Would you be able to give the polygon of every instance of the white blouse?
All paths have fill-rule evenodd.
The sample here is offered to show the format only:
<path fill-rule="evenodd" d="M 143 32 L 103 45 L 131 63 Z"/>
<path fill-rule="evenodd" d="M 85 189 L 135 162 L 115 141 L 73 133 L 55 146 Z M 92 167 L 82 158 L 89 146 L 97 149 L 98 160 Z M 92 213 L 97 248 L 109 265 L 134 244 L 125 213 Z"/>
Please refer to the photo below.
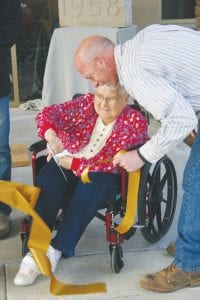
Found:
<path fill-rule="evenodd" d="M 115 124 L 115 120 L 109 124 L 105 125 L 100 117 L 98 117 L 91 136 L 89 143 L 82 149 L 78 152 L 73 154 L 73 155 L 65 149 L 61 154 L 57 154 L 56 157 L 61 157 L 65 155 L 73 156 L 75 158 L 80 158 L 84 157 L 88 159 L 96 155 L 104 146 L 112 131 L 114 124 Z"/>

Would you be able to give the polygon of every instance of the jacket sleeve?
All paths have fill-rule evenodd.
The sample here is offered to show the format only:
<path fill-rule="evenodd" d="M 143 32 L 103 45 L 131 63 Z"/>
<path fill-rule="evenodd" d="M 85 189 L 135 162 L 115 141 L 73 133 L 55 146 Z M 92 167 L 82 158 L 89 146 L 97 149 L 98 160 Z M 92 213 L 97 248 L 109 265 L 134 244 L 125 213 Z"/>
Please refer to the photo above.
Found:
<path fill-rule="evenodd" d="M 40 138 L 44 139 L 44 135 L 46 131 L 47 130 L 51 128 L 52 129 L 58 134 L 60 132 L 67 132 L 68 129 L 73 126 L 74 120 L 73 120 L 75 115 L 78 120 L 77 116 L 83 114 L 83 107 L 84 107 L 83 103 L 87 104 L 89 99 L 92 98 L 92 94 L 86 94 L 85 96 L 81 96 L 79 97 L 63 103 L 58 104 L 54 104 L 50 106 L 44 108 L 36 117 L 36 123 L 38 134 Z"/>

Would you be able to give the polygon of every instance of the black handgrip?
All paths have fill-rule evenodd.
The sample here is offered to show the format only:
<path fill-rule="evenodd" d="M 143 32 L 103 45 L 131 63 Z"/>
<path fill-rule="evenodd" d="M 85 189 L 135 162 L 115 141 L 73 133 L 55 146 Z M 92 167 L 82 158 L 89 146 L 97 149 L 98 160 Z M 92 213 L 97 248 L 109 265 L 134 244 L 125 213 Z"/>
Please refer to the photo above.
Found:
<path fill-rule="evenodd" d="M 38 153 L 38 152 L 42 151 L 46 149 L 46 144 L 47 144 L 46 140 L 40 140 L 36 142 L 31 145 L 30 144 L 29 151 Z"/>

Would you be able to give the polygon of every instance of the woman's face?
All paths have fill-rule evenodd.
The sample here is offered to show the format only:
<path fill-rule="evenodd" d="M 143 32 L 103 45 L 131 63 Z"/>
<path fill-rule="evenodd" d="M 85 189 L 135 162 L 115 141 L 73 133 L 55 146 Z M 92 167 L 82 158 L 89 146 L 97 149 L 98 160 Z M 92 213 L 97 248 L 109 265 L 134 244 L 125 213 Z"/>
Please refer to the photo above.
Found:
<path fill-rule="evenodd" d="M 127 104 L 128 98 L 127 100 L 127 95 L 121 95 L 119 88 L 115 88 L 104 85 L 102 85 L 97 88 L 95 92 L 94 100 L 94 104 L 95 110 L 99 116 L 106 125 L 109 124 L 115 120 L 116 118 L 121 112 Z"/>

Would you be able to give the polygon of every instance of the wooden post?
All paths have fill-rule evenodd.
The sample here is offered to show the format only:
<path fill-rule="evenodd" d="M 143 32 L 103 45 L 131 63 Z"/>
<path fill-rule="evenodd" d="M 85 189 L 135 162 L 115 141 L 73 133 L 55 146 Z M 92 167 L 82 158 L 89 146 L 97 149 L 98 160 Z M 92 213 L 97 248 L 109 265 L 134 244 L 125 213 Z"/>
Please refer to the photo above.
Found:
<path fill-rule="evenodd" d="M 195 13 L 195 18 L 196 30 L 199 30 L 200 32 L 200 0 L 196 0 Z"/>
<path fill-rule="evenodd" d="M 13 45 L 11 49 L 11 59 L 12 77 L 13 88 L 14 102 L 13 100 L 10 104 L 11 107 L 15 107 L 19 106 L 19 87 L 18 76 L 17 59 L 16 49 L 16 45 Z"/>

